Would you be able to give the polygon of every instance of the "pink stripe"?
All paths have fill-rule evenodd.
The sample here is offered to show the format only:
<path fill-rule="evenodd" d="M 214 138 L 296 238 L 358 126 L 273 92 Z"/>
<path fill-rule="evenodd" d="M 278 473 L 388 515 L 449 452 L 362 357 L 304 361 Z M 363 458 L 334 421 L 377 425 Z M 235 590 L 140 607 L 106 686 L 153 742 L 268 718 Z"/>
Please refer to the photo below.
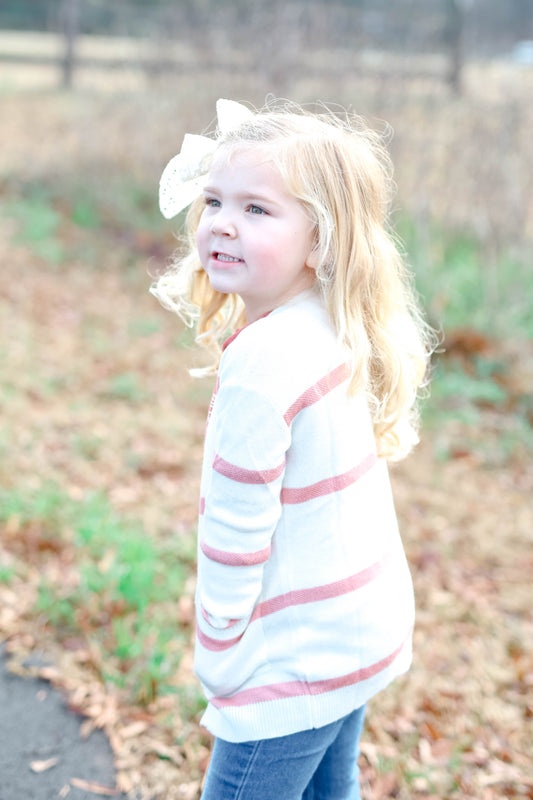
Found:
<path fill-rule="evenodd" d="M 358 590 L 378 577 L 383 571 L 391 556 L 387 555 L 380 561 L 376 562 L 358 573 L 341 580 L 320 586 L 292 591 L 275 597 L 258 604 L 251 617 L 250 622 L 277 612 L 291 606 L 321 601 L 334 598 Z"/>
<path fill-rule="evenodd" d="M 389 554 L 382 559 L 356 574 L 345 579 L 321 586 L 290 592 L 270 599 L 258 605 L 251 616 L 249 624 L 258 619 L 282 610 L 290 606 L 320 601 L 340 596 L 363 587 L 381 574 L 390 559 Z M 228 649 L 240 641 L 241 636 L 224 642 L 208 637 L 198 630 L 198 637 L 200 641 L 207 649 L 220 651 Z M 209 623 L 208 614 L 202 606 L 201 611 L 203 618 Z M 231 620 L 228 627 L 235 623 L 239 620 Z"/>
<path fill-rule="evenodd" d="M 305 487 L 295 488 L 282 488 L 280 496 L 282 504 L 295 504 L 305 502 L 315 498 L 339 491 L 344 489 L 351 485 L 366 474 L 378 461 L 376 453 L 370 453 L 360 464 L 345 473 L 329 478 L 323 480 Z"/>
<path fill-rule="evenodd" d="M 290 407 L 283 417 L 289 426 L 296 415 L 305 408 L 315 403 L 346 380 L 349 376 L 351 371 L 349 364 L 345 363 L 337 367 L 304 392 Z"/>
<path fill-rule="evenodd" d="M 245 553 L 238 553 L 221 550 L 211 547 L 203 539 L 200 543 L 201 550 L 207 558 L 218 563 L 230 566 L 252 566 L 264 563 L 269 559 L 271 551 L 270 545 L 260 551 Z"/>
<path fill-rule="evenodd" d="M 200 499 L 199 508 L 199 515 L 203 515 L 205 512 L 205 497 L 201 497 Z"/>
<path fill-rule="evenodd" d="M 401 652 L 411 634 L 412 628 L 406 638 L 399 647 L 386 657 L 375 663 L 351 673 L 333 678 L 313 682 L 291 681 L 253 688 L 239 692 L 230 697 L 211 698 L 210 702 L 217 708 L 242 706 L 251 704 L 307 695 L 318 695 L 344 688 L 369 679 L 373 677 L 390 666 Z"/>
<path fill-rule="evenodd" d="M 213 469 L 224 476 L 238 482 L 248 484 L 266 484 L 275 480 L 283 473 L 285 466 L 285 460 L 278 466 L 272 469 L 262 470 L 250 470 L 239 467 L 231 463 L 216 455 L 213 462 Z"/>
<path fill-rule="evenodd" d="M 232 639 L 221 641 L 210 637 L 203 633 L 197 625 L 196 632 L 198 640 L 202 645 L 205 648 L 211 651 L 220 652 L 229 649 L 239 642 L 243 634 Z"/>

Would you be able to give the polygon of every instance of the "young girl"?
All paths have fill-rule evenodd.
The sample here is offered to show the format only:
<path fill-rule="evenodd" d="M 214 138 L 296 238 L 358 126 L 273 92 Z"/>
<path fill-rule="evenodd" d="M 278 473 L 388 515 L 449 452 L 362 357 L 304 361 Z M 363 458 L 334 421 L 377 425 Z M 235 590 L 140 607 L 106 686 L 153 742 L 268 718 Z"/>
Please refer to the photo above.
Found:
<path fill-rule="evenodd" d="M 152 289 L 163 304 L 189 318 L 196 310 L 198 339 L 214 351 L 218 376 L 207 425 L 200 497 L 195 668 L 209 701 L 202 722 L 216 737 L 202 800 L 337 800 L 359 798 L 357 756 L 365 703 L 410 665 L 414 611 L 412 585 L 397 526 L 385 460 L 403 457 L 416 441 L 414 409 L 428 363 L 428 337 L 396 247 L 386 227 L 390 169 L 378 137 L 355 120 L 341 121 L 328 111 L 312 116 L 293 106 L 254 114 L 237 103 L 218 101 L 219 128 L 215 139 L 186 135 L 182 151 L 167 167 L 161 181 L 161 208 L 170 218 L 192 201 L 188 215 L 189 253 Z"/>

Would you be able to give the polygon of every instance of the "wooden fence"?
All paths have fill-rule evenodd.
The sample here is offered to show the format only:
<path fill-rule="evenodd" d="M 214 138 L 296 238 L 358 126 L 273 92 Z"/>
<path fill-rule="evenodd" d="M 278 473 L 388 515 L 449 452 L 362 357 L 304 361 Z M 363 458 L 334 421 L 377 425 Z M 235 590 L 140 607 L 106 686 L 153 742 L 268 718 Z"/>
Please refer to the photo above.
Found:
<path fill-rule="evenodd" d="M 108 70 L 127 69 L 141 70 L 150 75 L 217 68 L 234 72 L 249 70 L 268 70 L 279 75 L 286 71 L 337 73 L 348 63 L 361 74 L 379 78 L 389 77 L 394 73 L 405 79 L 424 76 L 448 82 L 454 91 L 460 92 L 465 49 L 464 38 L 465 16 L 461 0 L 432 0 L 421 6 L 419 0 L 361 5 L 340 2 L 271 0 L 268 4 L 252 0 L 244 6 L 236 0 L 214 4 L 205 1 L 194 6 L 188 3 L 138 5 L 121 3 L 122 17 L 114 21 L 113 37 L 83 35 L 83 12 L 91 4 L 80 0 L 61 0 L 56 21 L 57 31 L 44 34 L 25 49 L 14 33 L 0 40 L 0 61 L 24 64 L 57 66 L 59 79 L 66 88 L 74 84 L 76 69 L 95 67 Z M 127 32 L 141 28 L 146 32 L 142 37 L 127 36 Z"/>

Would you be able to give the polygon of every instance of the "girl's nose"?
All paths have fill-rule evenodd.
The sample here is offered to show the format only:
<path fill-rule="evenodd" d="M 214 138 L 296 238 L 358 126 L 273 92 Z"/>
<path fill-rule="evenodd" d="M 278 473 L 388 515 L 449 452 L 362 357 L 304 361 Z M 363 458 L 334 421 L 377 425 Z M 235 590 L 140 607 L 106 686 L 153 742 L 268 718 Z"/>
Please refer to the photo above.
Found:
<path fill-rule="evenodd" d="M 213 217 L 211 224 L 211 229 L 213 234 L 223 236 L 232 237 L 236 237 L 236 227 L 229 213 L 221 210 Z"/>

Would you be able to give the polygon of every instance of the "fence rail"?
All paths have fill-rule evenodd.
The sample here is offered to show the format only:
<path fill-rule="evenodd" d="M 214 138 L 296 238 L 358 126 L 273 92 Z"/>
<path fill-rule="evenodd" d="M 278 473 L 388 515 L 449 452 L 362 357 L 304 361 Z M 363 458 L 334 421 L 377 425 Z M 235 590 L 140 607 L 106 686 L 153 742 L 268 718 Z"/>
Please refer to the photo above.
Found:
<path fill-rule="evenodd" d="M 213 71 L 230 72 L 234 75 L 243 74 L 253 70 L 258 74 L 271 68 L 272 62 L 264 63 L 252 48 L 239 50 L 222 46 L 199 47 L 193 42 L 179 42 L 156 37 L 147 38 L 79 36 L 71 58 L 69 79 L 65 80 L 65 63 L 69 57 L 62 34 L 27 32 L 0 32 L 0 64 L 51 68 L 57 70 L 57 82 L 70 83 L 78 70 L 93 70 L 108 71 L 114 74 L 123 70 L 138 72 L 148 76 L 169 76 Z M 337 47 L 333 58 L 325 45 L 321 51 L 303 49 L 292 51 L 288 49 L 277 54 L 276 69 L 281 72 L 288 71 L 292 77 L 305 75 L 338 76 L 348 70 L 360 76 L 380 80 L 389 79 L 394 76 L 402 80 L 423 78 L 449 83 L 452 66 L 449 56 L 445 53 L 414 55 L 368 49 L 353 49 Z"/>

